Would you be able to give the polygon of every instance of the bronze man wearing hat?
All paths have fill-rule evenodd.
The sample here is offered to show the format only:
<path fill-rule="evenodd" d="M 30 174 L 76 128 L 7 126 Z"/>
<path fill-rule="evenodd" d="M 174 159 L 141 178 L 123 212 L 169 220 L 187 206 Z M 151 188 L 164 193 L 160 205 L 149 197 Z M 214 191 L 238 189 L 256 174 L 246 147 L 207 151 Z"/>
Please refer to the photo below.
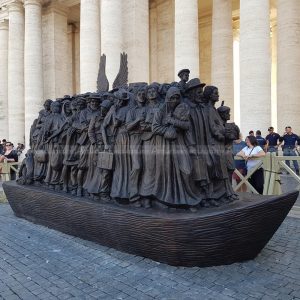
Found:
<path fill-rule="evenodd" d="M 181 90 L 181 94 L 184 95 L 186 89 L 186 85 L 189 80 L 189 78 L 190 70 L 188 69 L 183 69 L 178 72 L 178 76 L 180 79 L 180 81 L 178 83 L 179 89 Z"/>

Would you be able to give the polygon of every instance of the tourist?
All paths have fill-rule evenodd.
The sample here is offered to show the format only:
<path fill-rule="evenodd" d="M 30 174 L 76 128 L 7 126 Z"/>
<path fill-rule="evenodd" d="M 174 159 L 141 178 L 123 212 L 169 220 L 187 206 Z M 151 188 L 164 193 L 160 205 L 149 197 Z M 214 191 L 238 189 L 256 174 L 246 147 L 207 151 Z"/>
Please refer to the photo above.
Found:
<path fill-rule="evenodd" d="M 6 150 L 6 139 L 3 139 L 2 142 L 2 152 L 4 153 Z"/>
<path fill-rule="evenodd" d="M 233 155 L 235 156 L 243 149 L 247 146 L 246 142 L 242 140 L 242 134 L 240 134 L 238 139 L 233 142 Z M 235 167 L 244 177 L 247 173 L 246 164 L 245 165 L 245 160 L 240 160 L 234 159 Z M 241 181 L 241 179 L 234 171 L 233 176 L 233 178 L 236 182 L 237 186 Z M 247 190 L 247 186 L 244 184 L 236 191 L 241 192 L 246 192 Z"/>
<path fill-rule="evenodd" d="M 6 148 L 6 149 L 3 155 L 0 156 L 0 163 L 5 162 L 11 163 L 16 162 L 18 162 L 18 156 L 16 151 L 14 150 L 13 149 L 13 144 L 10 142 L 6 142 L 5 146 Z M 16 173 L 14 170 L 10 169 L 10 178 L 11 180 L 15 180 L 16 178 Z M 1 173 L 1 169 L 0 171 Z"/>
<path fill-rule="evenodd" d="M 260 163 L 260 160 L 255 160 L 255 158 L 261 158 L 265 156 L 265 152 L 263 150 L 258 144 L 257 139 L 253 136 L 249 136 L 246 138 L 246 142 L 247 146 L 242 149 L 237 155 L 238 156 L 242 157 L 245 161 L 247 172 L 248 173 Z M 264 180 L 264 172 L 262 167 L 260 167 L 250 176 L 249 181 L 249 182 L 255 189 L 259 194 L 263 194 Z"/>
<path fill-rule="evenodd" d="M 20 143 L 19 142 L 16 150 L 19 157 L 20 156 L 25 148 L 24 144 Z"/>

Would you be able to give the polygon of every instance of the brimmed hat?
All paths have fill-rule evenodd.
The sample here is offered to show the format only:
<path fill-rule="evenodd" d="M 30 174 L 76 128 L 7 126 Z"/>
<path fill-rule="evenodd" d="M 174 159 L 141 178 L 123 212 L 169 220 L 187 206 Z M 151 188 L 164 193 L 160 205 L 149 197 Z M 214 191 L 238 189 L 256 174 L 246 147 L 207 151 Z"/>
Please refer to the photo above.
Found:
<path fill-rule="evenodd" d="M 188 69 L 182 69 L 182 71 L 181 69 L 178 73 L 179 78 L 181 74 L 185 72 L 186 73 L 190 74 L 190 70 Z"/>
<path fill-rule="evenodd" d="M 89 100 L 93 99 L 97 100 L 101 100 L 101 98 L 100 94 L 96 93 L 90 93 L 90 96 L 89 94 L 88 99 L 91 99 Z"/>
<path fill-rule="evenodd" d="M 203 87 L 207 84 L 203 83 L 202 84 L 199 78 L 198 78 L 194 78 L 189 81 L 188 82 L 186 85 L 186 86 L 185 90 L 188 91 L 197 87 Z"/>

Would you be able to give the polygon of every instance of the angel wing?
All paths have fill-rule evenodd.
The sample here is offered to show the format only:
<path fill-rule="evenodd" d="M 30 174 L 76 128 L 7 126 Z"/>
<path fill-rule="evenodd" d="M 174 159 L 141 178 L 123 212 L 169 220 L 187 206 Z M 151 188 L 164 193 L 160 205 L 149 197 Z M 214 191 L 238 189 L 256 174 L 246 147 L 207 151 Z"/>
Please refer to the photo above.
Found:
<path fill-rule="evenodd" d="M 97 92 L 107 92 L 109 89 L 109 83 L 106 74 L 106 56 L 104 53 L 100 58 L 99 68 L 97 82 Z"/>
<path fill-rule="evenodd" d="M 124 52 L 120 54 L 120 65 L 119 72 L 114 81 L 113 85 L 113 89 L 127 86 L 128 80 L 128 65 L 127 54 Z"/>

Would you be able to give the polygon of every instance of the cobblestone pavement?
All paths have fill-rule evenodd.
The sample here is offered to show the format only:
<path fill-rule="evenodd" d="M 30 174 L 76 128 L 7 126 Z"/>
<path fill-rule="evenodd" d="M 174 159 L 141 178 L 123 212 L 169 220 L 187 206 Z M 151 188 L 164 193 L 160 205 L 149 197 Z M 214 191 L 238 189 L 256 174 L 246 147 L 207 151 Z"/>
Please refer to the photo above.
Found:
<path fill-rule="evenodd" d="M 67 235 L 29 222 L 15 217 L 8 204 L 0 204 L 0 299 L 24 299 L 28 300 L 41 299 L 178 299 L 216 299 L 220 300 L 233 299 L 281 299 L 285 300 L 294 299 L 300 299 L 300 219 L 294 218 L 287 218 L 272 239 L 261 253 L 255 260 L 226 266 L 207 268 L 195 268 L 173 267 L 124 253 Z"/>

